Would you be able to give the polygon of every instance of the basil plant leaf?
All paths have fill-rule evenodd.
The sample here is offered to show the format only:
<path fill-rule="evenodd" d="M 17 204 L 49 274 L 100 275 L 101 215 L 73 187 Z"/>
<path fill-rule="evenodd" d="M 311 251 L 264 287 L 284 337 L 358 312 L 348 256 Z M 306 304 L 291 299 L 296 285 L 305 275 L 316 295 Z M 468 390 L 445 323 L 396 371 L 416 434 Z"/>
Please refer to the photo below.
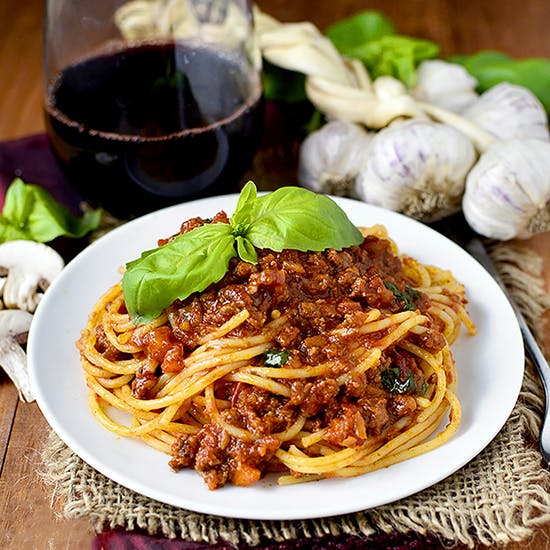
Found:
<path fill-rule="evenodd" d="M 73 238 L 80 238 L 97 227 L 100 223 L 101 215 L 101 209 L 85 212 L 82 217 L 75 216 L 65 207 L 59 203 L 45 190 L 37 186 L 33 186 L 32 190 L 35 198 L 33 208 L 28 217 L 27 225 L 31 234 L 38 240 L 45 242 L 52 240 L 59 236 L 65 236 Z"/>
<path fill-rule="evenodd" d="M 364 63 L 373 79 L 386 75 L 392 76 L 400 80 L 410 87 L 414 85 L 416 80 L 416 68 L 421 61 L 436 58 L 440 50 L 439 46 L 431 41 L 399 35 L 386 35 L 377 40 L 364 43 L 353 48 L 349 55 L 359 59 Z"/>
<path fill-rule="evenodd" d="M 250 215 L 255 203 L 257 195 L 257 190 L 255 185 L 253 182 L 249 181 L 242 189 L 234 212 L 231 218 L 230 222 L 235 234 L 238 235 L 244 234 L 248 228 L 251 219 Z"/>
<path fill-rule="evenodd" d="M 99 225 L 101 214 L 101 209 L 87 212 L 81 217 L 75 216 L 65 207 L 55 200 L 53 196 L 44 189 L 36 185 L 25 183 L 17 177 L 8 188 L 2 213 L 3 218 L 2 225 L 11 225 L 18 230 L 13 230 L 9 232 L 2 230 L 0 234 L 0 241 L 13 240 L 13 235 L 20 235 L 16 238 L 23 238 L 40 242 L 48 242 L 60 236 L 80 238 Z"/>
<path fill-rule="evenodd" d="M 271 193 L 258 197 L 250 214 L 252 219 L 246 236 L 254 246 L 279 251 L 286 249 L 294 249 L 302 251 L 321 251 L 327 248 L 341 249 L 362 243 L 363 238 L 360 232 L 351 222 L 341 208 L 328 196 L 314 193 L 304 188 L 292 187 L 283 187 Z"/>
<path fill-rule="evenodd" d="M 0 243 L 2 243 L 14 240 L 32 240 L 28 234 L 24 230 L 9 222 L 4 215 L 0 214 Z"/>
<path fill-rule="evenodd" d="M 543 58 L 534 58 L 514 59 L 500 52 L 490 51 L 482 51 L 472 55 L 451 56 L 448 61 L 463 65 L 468 72 L 478 80 L 477 90 L 481 93 L 501 82 L 507 82 L 525 87 L 535 94 L 544 107 L 546 112 L 550 114 L 550 60 Z"/>
<path fill-rule="evenodd" d="M 428 40 L 396 34 L 395 30 L 390 20 L 383 15 L 375 11 L 365 11 L 331 25 L 325 33 L 341 54 L 349 57 L 356 58 L 362 61 L 373 79 L 386 75 L 392 76 L 400 80 L 410 87 L 414 85 L 416 80 L 416 68 L 421 61 L 437 57 L 440 49 L 438 45 Z"/>
<path fill-rule="evenodd" d="M 449 62 L 457 63 L 463 65 L 470 71 L 476 72 L 482 70 L 487 67 L 509 62 L 511 58 L 502 52 L 487 50 L 470 55 L 454 55 L 448 58 Z"/>
<path fill-rule="evenodd" d="M 8 188 L 6 192 L 4 205 L 2 213 L 7 222 L 21 229 L 25 226 L 33 206 L 34 198 L 32 190 L 20 178 L 16 178 Z"/>
<path fill-rule="evenodd" d="M 228 270 L 229 262 L 236 254 L 231 226 L 222 223 L 204 225 L 176 237 L 168 243 L 158 248 L 147 251 L 138 259 L 128 263 L 122 279 L 122 285 L 126 307 L 135 324 L 143 324 L 156 318 L 167 307 L 177 299 L 183 300 L 193 293 L 203 291 L 211 284 L 220 281 Z"/>
<path fill-rule="evenodd" d="M 265 361 L 264 359 L 264 364 L 269 367 L 282 367 L 288 360 L 291 353 L 287 350 L 281 350 L 269 349 L 264 352 Z"/>
<path fill-rule="evenodd" d="M 383 36 L 395 34 L 395 29 L 391 21 L 384 15 L 377 11 L 371 10 L 367 10 L 337 22 L 327 28 L 325 33 L 342 55 L 348 55 L 356 47 L 370 41 L 377 40 Z"/>
<path fill-rule="evenodd" d="M 256 264 L 258 260 L 256 249 L 249 239 L 246 238 L 239 235 L 236 237 L 237 251 L 239 257 L 244 261 L 254 264 Z"/>
<path fill-rule="evenodd" d="M 408 375 L 406 379 L 402 381 L 399 367 L 391 367 L 380 372 L 381 378 L 381 382 L 384 388 L 390 392 L 390 393 L 403 394 L 416 391 L 416 385 L 412 373 Z"/>

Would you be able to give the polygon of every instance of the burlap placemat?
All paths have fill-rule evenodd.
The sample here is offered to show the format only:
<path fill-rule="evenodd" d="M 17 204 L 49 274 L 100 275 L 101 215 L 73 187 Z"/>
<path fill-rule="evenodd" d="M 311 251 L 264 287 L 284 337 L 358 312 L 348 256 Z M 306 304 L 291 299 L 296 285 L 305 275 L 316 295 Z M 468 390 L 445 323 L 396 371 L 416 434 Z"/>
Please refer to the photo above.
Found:
<path fill-rule="evenodd" d="M 523 540 L 531 536 L 535 527 L 550 521 L 550 473 L 541 466 L 541 457 L 536 444 L 544 398 L 539 380 L 531 364 L 527 361 L 524 382 L 518 401 L 508 421 L 493 442 L 467 465 L 445 480 L 419 493 L 394 503 L 370 510 L 333 518 L 299 521 L 249 521 L 203 515 L 157 502 L 126 489 L 102 475 L 82 461 L 53 432 L 43 453 L 43 478 L 50 487 L 61 514 L 69 518 L 87 517 L 97 531 L 107 528 L 140 529 L 152 534 L 214 544 L 221 540 L 234 545 L 245 543 L 254 545 L 266 540 L 277 541 L 347 534 L 369 536 L 379 533 L 416 533 L 436 536 L 451 544 L 462 544 L 471 547 L 479 543 L 489 545 Z M 512 292 L 535 333 L 540 335 L 542 314 L 550 305 L 540 279 L 541 265 L 540 258 L 525 249 L 508 245 L 499 245 L 492 248 L 491 254 L 505 282 Z"/>

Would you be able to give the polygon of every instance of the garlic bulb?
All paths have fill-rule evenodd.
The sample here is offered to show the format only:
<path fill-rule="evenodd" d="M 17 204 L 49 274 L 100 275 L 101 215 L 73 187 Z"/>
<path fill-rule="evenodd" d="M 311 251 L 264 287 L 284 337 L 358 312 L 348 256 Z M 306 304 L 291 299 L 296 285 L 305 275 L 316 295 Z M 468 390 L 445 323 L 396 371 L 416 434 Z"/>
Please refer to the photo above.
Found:
<path fill-rule="evenodd" d="M 422 62 L 417 69 L 417 79 L 416 86 L 411 90 L 411 94 L 418 100 L 427 102 L 456 113 L 459 113 L 477 100 L 478 96 L 476 91 L 477 81 L 463 66 L 437 59 Z"/>
<path fill-rule="evenodd" d="M 465 217 L 473 229 L 486 237 L 504 240 L 515 238 L 527 238 L 533 234 L 550 229 L 550 144 L 539 140 L 531 139 L 515 139 L 495 143 L 483 154 L 468 176 L 462 206 Z"/>
<path fill-rule="evenodd" d="M 482 94 L 479 99 L 464 111 L 462 115 L 499 139 L 503 140 L 517 138 L 532 138 L 550 142 L 550 136 L 548 128 L 548 120 L 545 109 L 538 99 L 531 91 L 524 87 L 507 83 L 500 83 Z"/>
<path fill-rule="evenodd" d="M 320 129 L 310 134 L 303 142 L 300 150 L 298 170 L 298 180 L 301 185 L 313 191 L 342 196 L 348 196 L 353 195 L 357 177 L 363 166 L 368 145 L 372 136 L 359 126 L 352 123 L 336 120 L 326 124 Z"/>
<path fill-rule="evenodd" d="M 449 126 L 427 120 L 413 119 L 402 122 L 397 122 L 378 132 L 369 147 L 366 167 L 359 176 L 357 182 L 357 195 L 367 202 L 400 212 L 423 221 L 433 221 L 459 209 L 464 188 L 466 176 L 476 159 L 475 149 L 469 139 L 460 132 Z"/>

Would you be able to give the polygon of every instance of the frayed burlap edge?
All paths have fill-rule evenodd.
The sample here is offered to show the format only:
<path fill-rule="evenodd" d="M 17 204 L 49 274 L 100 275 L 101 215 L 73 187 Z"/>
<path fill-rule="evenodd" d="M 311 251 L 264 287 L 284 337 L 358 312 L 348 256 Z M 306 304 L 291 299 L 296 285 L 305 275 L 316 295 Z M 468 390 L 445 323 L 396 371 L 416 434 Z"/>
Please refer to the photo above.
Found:
<path fill-rule="evenodd" d="M 70 518 L 88 517 L 96 531 L 106 528 L 141 529 L 149 533 L 202 542 L 215 543 L 221 540 L 236 546 L 240 543 L 257 544 L 262 540 L 282 541 L 291 539 L 348 534 L 370 536 L 377 532 L 413 532 L 438 536 L 452 544 L 462 544 L 472 548 L 475 544 L 494 545 L 524 540 L 532 536 L 535 528 L 550 521 L 550 473 L 542 467 L 540 454 L 535 444 L 544 403 L 542 388 L 532 365 L 527 361 L 524 381 L 518 401 L 508 421 L 493 442 L 473 460 L 450 477 L 416 495 L 372 510 L 332 518 L 298 521 L 250 521 L 204 515 L 162 504 L 122 487 L 96 471 L 81 460 L 52 432 L 43 453 L 43 478 L 52 490 L 52 502 L 63 516 Z M 536 334 L 540 334 L 543 311 L 550 307 L 550 301 L 541 283 L 541 262 L 538 256 L 526 249 L 509 245 L 493 246 L 490 252 L 503 278 Z"/>

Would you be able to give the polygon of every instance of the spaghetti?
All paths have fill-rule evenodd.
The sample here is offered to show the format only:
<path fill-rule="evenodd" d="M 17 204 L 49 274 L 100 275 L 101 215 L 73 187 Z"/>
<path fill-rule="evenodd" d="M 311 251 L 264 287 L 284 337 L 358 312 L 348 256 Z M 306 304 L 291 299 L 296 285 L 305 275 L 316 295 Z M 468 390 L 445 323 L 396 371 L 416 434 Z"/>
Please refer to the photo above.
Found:
<path fill-rule="evenodd" d="M 171 456 L 172 469 L 195 468 L 212 490 L 229 483 L 246 486 L 256 482 L 269 472 L 278 472 L 280 485 L 337 476 L 356 476 L 422 454 L 444 443 L 455 433 L 461 418 L 455 364 L 449 347 L 456 339 L 462 324 L 473 335 L 476 330 L 466 311 L 464 287 L 449 272 L 400 255 L 382 226 L 363 229 L 364 243 L 341 251 L 307 252 L 258 250 L 257 266 L 234 258 L 224 279 L 203 292 L 172 304 L 153 322 L 135 327 L 126 310 L 121 285 L 116 283 L 96 304 L 78 343 L 89 390 L 89 405 L 96 419 L 107 429 L 122 436 L 141 438 L 145 443 Z M 114 420 L 111 408 L 124 412 L 130 421 Z M 182 229 L 206 222 L 196 220 Z"/>

